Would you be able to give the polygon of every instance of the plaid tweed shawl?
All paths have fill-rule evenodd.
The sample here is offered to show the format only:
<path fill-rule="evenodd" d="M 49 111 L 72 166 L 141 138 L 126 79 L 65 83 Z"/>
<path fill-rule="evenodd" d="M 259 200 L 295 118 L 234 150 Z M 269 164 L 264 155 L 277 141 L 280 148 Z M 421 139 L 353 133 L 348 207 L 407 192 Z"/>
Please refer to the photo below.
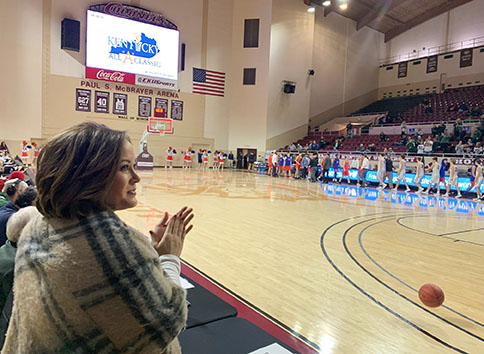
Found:
<path fill-rule="evenodd" d="M 184 290 L 170 281 L 162 270 L 157 254 L 145 236 L 125 224 L 112 212 L 104 212 L 77 220 L 50 219 L 40 216 L 32 220 L 25 228 L 18 243 L 15 270 L 14 293 L 14 306 L 5 346 L 2 353 L 119 353 L 181 353 L 177 337 L 185 325 L 187 315 L 186 294 Z"/>

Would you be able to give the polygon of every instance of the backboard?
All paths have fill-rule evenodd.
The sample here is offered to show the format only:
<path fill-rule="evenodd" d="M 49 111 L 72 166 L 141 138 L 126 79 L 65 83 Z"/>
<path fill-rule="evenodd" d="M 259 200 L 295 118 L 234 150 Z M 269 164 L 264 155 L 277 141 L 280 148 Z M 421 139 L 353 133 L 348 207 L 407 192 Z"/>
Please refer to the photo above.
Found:
<path fill-rule="evenodd" d="M 166 134 L 173 134 L 173 120 L 168 118 L 149 118 L 149 132 L 154 133 L 159 133 L 163 135 Z"/>

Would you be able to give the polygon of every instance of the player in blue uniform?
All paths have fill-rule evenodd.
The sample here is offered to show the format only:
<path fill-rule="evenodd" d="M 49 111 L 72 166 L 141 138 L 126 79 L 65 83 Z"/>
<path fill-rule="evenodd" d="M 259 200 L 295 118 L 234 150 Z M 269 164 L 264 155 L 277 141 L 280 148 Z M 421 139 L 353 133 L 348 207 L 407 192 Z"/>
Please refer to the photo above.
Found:
<path fill-rule="evenodd" d="M 336 155 L 333 162 L 334 176 L 332 181 L 334 182 L 338 182 L 337 176 L 338 170 L 339 172 L 340 156 Z"/>

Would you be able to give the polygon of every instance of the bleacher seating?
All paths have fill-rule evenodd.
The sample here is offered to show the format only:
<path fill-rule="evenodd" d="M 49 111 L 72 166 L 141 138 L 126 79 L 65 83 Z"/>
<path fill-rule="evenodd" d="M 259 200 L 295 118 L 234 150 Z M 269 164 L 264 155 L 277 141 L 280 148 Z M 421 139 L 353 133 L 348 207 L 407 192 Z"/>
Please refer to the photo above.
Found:
<path fill-rule="evenodd" d="M 395 118 L 397 115 L 407 111 L 423 103 L 424 99 L 429 99 L 432 95 L 420 95 L 418 96 L 399 97 L 384 99 L 374 102 L 367 106 L 355 112 L 354 111 L 354 115 L 359 114 L 365 114 L 377 112 L 388 112 L 388 116 Z"/>

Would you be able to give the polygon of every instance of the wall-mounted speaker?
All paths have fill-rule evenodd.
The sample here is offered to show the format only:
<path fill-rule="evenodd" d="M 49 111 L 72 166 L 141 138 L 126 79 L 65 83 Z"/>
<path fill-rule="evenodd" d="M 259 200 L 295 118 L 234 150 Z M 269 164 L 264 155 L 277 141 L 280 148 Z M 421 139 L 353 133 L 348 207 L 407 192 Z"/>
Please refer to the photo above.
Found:
<path fill-rule="evenodd" d="M 295 83 L 289 82 L 285 82 L 283 88 L 283 92 L 287 94 L 293 94 L 295 93 L 295 89 L 296 87 Z"/>
<path fill-rule="evenodd" d="M 61 27 L 61 49 L 71 50 L 79 52 L 80 48 L 80 22 L 75 20 L 65 18 L 62 20 Z"/>

